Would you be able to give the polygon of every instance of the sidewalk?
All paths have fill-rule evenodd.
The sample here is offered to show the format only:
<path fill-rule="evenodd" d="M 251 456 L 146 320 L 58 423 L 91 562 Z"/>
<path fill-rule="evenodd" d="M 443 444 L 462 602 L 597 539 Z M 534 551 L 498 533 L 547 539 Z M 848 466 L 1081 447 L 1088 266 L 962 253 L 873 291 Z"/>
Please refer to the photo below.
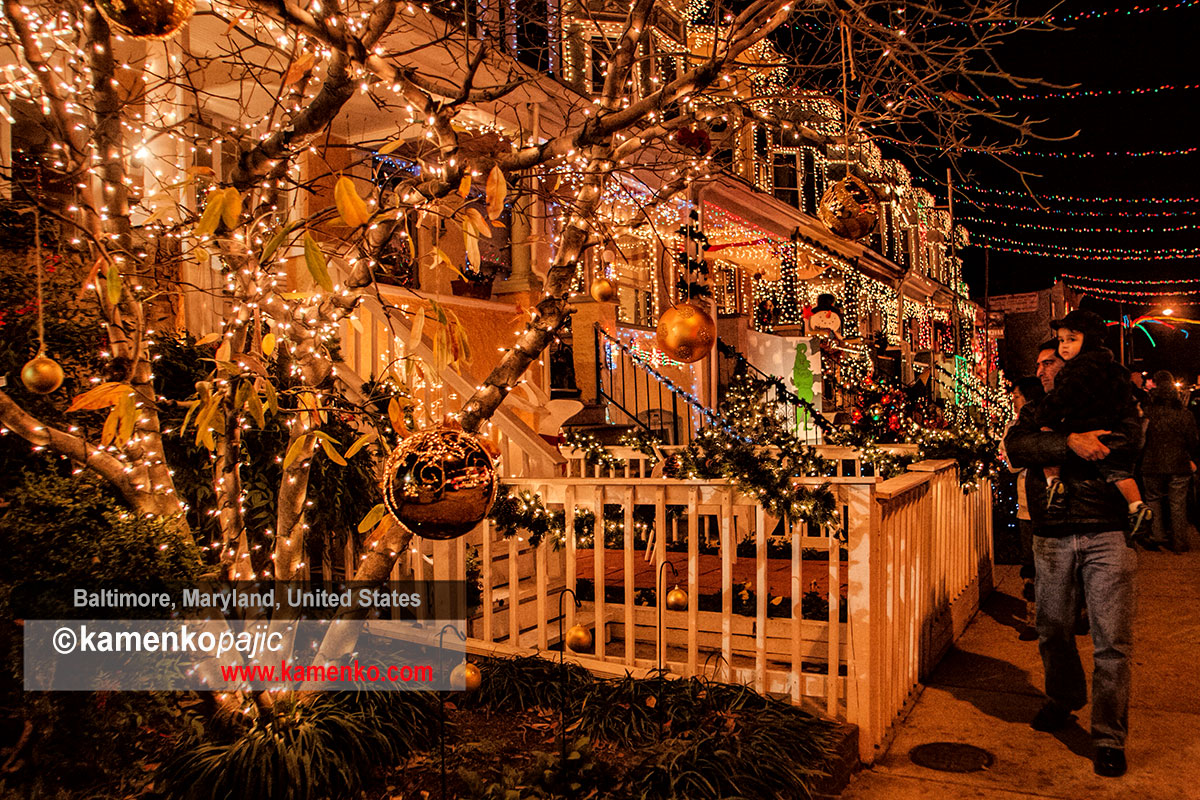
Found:
<path fill-rule="evenodd" d="M 997 587 L 964 635 L 931 676 L 907 719 L 900 725 L 888 752 L 871 768 L 858 773 L 842 796 L 846 800 L 880 800 L 994 798 L 998 800 L 1017 800 L 1021 798 L 1181 800 L 1200 797 L 1200 550 L 1181 555 L 1139 552 L 1138 597 L 1127 774 L 1118 780 L 1093 774 L 1089 730 L 1090 706 L 1077 713 L 1078 724 L 1056 734 L 1036 732 L 1027 725 L 1042 703 L 1042 669 L 1036 642 L 1019 642 L 1014 614 L 1023 612 L 1016 566 L 996 566 Z M 995 757 L 992 767 L 975 773 L 941 772 L 915 765 L 907 755 L 914 746 L 932 742 L 957 742 L 984 748 Z M 1086 635 L 1077 638 L 1087 674 L 1091 674 L 1091 639 Z"/>

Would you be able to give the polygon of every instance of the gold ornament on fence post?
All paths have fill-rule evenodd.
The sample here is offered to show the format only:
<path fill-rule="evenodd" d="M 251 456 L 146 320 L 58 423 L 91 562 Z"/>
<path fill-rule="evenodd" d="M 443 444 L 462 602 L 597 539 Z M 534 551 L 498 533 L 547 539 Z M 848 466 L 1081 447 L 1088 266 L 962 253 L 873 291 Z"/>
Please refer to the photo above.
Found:
<path fill-rule="evenodd" d="M 818 215 L 823 224 L 833 233 L 843 238 L 855 240 L 866 236 L 875 229 L 879 216 L 879 202 L 875 193 L 865 182 L 854 176 L 849 176 L 831 184 L 821 198 L 818 210 Z"/>
<path fill-rule="evenodd" d="M 443 427 L 416 433 L 402 440 L 388 458 L 381 487 L 385 507 L 399 523 L 423 538 L 442 540 L 457 538 L 470 532 L 487 515 L 496 497 L 498 481 L 492 458 L 476 436 L 466 432 Z"/>
<path fill-rule="evenodd" d="M 658 347 L 672 359 L 685 363 L 693 363 L 702 359 L 708 355 L 716 341 L 717 333 L 716 323 L 707 311 L 692 303 L 682 303 L 664 311 L 658 320 L 656 341 Z"/>
<path fill-rule="evenodd" d="M 665 603 L 668 610 L 677 611 L 687 610 L 688 606 L 688 593 L 676 584 L 666 595 Z"/>
<path fill-rule="evenodd" d="M 566 646 L 571 650 L 575 652 L 587 652 L 592 649 L 594 642 L 593 636 L 590 630 L 582 625 L 576 624 L 569 629 L 566 634 L 565 639 Z"/>
<path fill-rule="evenodd" d="M 195 0 L 96 0 L 96 4 L 101 13 L 118 33 L 139 40 L 162 40 L 171 38 L 190 20 L 195 8 Z"/>

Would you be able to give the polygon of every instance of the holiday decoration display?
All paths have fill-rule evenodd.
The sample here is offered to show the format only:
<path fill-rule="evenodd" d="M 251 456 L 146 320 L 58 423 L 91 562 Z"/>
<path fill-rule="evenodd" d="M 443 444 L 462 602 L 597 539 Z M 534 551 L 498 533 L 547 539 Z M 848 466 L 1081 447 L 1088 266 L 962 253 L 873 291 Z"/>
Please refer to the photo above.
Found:
<path fill-rule="evenodd" d="M 876 227 L 879 217 L 879 202 L 875 193 L 865 182 L 854 176 L 848 176 L 829 186 L 821 199 L 818 210 L 818 215 L 823 224 L 833 233 L 846 239 L 859 239 L 871 233 Z"/>
<path fill-rule="evenodd" d="M 678 611 L 682 611 L 687 610 L 689 598 L 686 591 L 676 585 L 667 593 L 665 602 L 667 610 Z"/>
<path fill-rule="evenodd" d="M 684 363 L 693 363 L 707 356 L 715 343 L 717 336 L 716 323 L 708 312 L 693 303 L 682 303 L 663 312 L 658 321 L 656 342 L 658 347 L 670 357 Z"/>
<path fill-rule="evenodd" d="M 63 384 L 64 374 L 62 367 L 52 359 L 43 355 L 38 355 L 23 366 L 21 373 L 21 381 L 29 391 L 38 394 L 48 394 L 54 392 Z"/>
<path fill-rule="evenodd" d="M 616 299 L 617 293 L 616 287 L 610 279 L 601 277 L 593 280 L 590 289 L 590 295 L 595 301 L 603 303 L 611 302 Z"/>
<path fill-rule="evenodd" d="M 495 467 L 489 454 L 476 437 L 460 430 L 440 428 L 416 433 L 401 441 L 386 462 L 382 484 L 383 500 L 387 509 L 396 520 L 417 535 L 425 538 L 442 540 L 456 538 L 470 532 L 487 514 L 495 500 L 498 484 Z"/>
<path fill-rule="evenodd" d="M 842 323 L 842 317 L 834 305 L 835 301 L 834 294 L 823 293 L 818 296 L 817 305 L 809 313 L 805 314 L 806 326 L 807 331 L 810 335 L 831 334 L 836 337 L 840 338 Z"/>
<path fill-rule="evenodd" d="M 480 688 L 482 681 L 482 677 L 481 672 L 477 666 L 470 662 L 463 662 L 453 670 L 450 677 L 451 681 L 451 685 L 456 686 L 461 682 L 464 687 L 464 691 L 472 692 Z"/>
<path fill-rule="evenodd" d="M 592 649 L 594 642 L 593 636 L 590 630 L 582 625 L 576 624 L 567 631 L 565 638 L 565 643 L 568 648 L 575 652 L 586 652 Z"/>
<path fill-rule="evenodd" d="M 134 39 L 143 40 L 161 40 L 170 39 L 190 20 L 195 8 L 195 0 L 97 0 L 96 4 L 102 14 L 117 31 Z"/>

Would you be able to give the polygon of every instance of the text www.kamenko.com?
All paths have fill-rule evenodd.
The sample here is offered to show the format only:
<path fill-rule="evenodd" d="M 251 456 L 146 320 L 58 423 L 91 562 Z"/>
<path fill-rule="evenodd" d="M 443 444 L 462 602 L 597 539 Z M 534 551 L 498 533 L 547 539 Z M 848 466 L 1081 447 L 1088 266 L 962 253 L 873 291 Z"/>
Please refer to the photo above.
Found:
<path fill-rule="evenodd" d="M 278 665 L 221 665 L 220 669 L 223 680 L 233 682 L 263 683 L 330 682 L 352 683 L 359 682 L 432 682 L 434 678 L 433 668 L 428 665 L 416 665 L 362 666 L 357 661 L 349 665 L 337 665 L 331 664 L 322 666 L 290 664 L 285 660 Z"/>

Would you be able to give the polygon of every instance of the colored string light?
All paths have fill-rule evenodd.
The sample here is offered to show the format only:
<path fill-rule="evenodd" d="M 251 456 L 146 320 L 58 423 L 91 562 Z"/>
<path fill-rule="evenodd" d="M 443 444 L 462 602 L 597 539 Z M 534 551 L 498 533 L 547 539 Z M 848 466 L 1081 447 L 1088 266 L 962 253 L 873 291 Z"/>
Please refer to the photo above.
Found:
<path fill-rule="evenodd" d="M 1009 153 L 1004 157 L 1032 157 L 1066 159 L 1085 159 L 1109 157 L 1168 157 L 1190 155 L 1200 152 L 1200 147 L 1189 147 L 1170 150 L 1120 151 L 1085 152 L 1061 152 L 1026 150 L 1019 150 Z"/>
<path fill-rule="evenodd" d="M 1200 89 L 1200 84 L 1190 84 L 1176 85 L 1167 84 L 1155 87 L 1147 87 L 1069 90 L 1026 94 L 991 95 L 986 97 L 982 95 L 974 95 L 971 99 L 1013 102 L 1053 100 L 1065 100 L 1099 98 L 1108 98 L 1118 96 L 1132 96 L 1151 95 L 1168 92 Z"/>
<path fill-rule="evenodd" d="M 1028 212 L 1041 213 L 1075 217 L 1092 217 L 1137 218 L 1142 219 L 1187 216 L 1200 216 L 1200 212 L 1189 210 L 1149 211 L 1101 210 L 1088 210 L 1053 208 L 1046 208 L 1033 205 L 1026 205 L 973 199 L 968 201 L 973 205 L 983 208 L 992 208 L 1005 211 Z"/>
<path fill-rule="evenodd" d="M 1151 196 L 1137 197 L 1102 196 L 1084 196 L 1032 193 L 1021 190 L 1005 190 L 986 187 L 973 186 L 960 188 L 960 190 L 969 193 L 1008 197 L 1031 197 L 1043 200 L 1055 202 L 1095 203 L 1102 204 L 1125 203 L 1174 204 L 1200 204 L 1200 198 L 1194 197 L 1155 197 Z"/>
<path fill-rule="evenodd" d="M 1163 284 L 1168 285 L 1174 285 L 1200 283 L 1200 277 L 1192 278 L 1146 279 L 1105 278 L 1066 273 L 1061 273 L 1060 278 L 1064 280 L 1075 281 L 1084 281 L 1107 284 L 1119 284 L 1143 286 Z"/>
<path fill-rule="evenodd" d="M 1142 300 L 1155 297 L 1175 297 L 1196 294 L 1200 294 L 1200 289 L 1185 289 L 1174 291 L 1150 290 L 1146 291 L 1138 290 L 1120 290 L 1095 287 L 1080 286 L 1067 283 L 1068 287 L 1080 292 L 1105 299 L 1131 299 Z"/>
<path fill-rule="evenodd" d="M 1195 230 L 1200 230 L 1200 223 L 1155 228 L 1142 226 L 1137 228 L 1104 226 L 1060 226 L 1021 222 L 1000 221 L 992 218 L 963 215 L 958 217 L 959 222 L 994 225 L 1004 229 L 1012 228 L 1074 234 L 1108 233 L 1131 234 L 1156 234 Z"/>
<path fill-rule="evenodd" d="M 1090 253 L 1078 250 L 1063 252 L 1048 249 L 1040 250 L 1027 247 L 1011 246 L 995 243 L 972 242 L 971 244 L 984 249 L 1038 257 L 1063 258 L 1081 261 L 1138 260 L 1146 260 L 1150 261 L 1187 259 L 1200 257 L 1200 247 L 1184 252 L 1166 252 L 1158 253 L 1151 251 L 1100 253 Z"/>
<path fill-rule="evenodd" d="M 1049 251 L 1091 255 L 1123 256 L 1131 259 L 1142 258 L 1179 258 L 1200 256 L 1200 247 L 1152 248 L 1097 247 L 1050 243 L 1028 243 L 1021 239 L 983 234 L 976 234 L 972 237 L 985 242 L 1018 245 L 1029 245 Z"/>

